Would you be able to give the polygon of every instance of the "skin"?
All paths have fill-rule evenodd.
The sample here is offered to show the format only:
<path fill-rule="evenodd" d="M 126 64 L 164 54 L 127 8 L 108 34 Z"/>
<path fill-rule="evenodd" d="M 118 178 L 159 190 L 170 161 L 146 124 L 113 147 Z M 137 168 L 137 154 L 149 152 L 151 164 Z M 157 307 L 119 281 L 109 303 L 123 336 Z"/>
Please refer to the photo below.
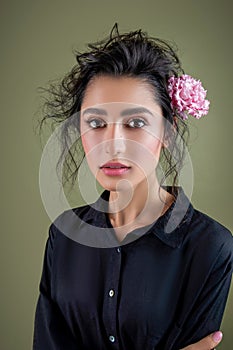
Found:
<path fill-rule="evenodd" d="M 164 119 L 161 108 L 156 101 L 149 85 L 141 80 L 136 78 L 123 77 L 119 78 L 106 76 L 95 78 L 87 88 L 83 101 L 81 109 L 80 128 L 83 147 L 89 167 L 99 183 L 106 189 L 110 190 L 109 207 L 109 217 L 119 241 L 123 239 L 127 233 L 136 228 L 150 224 L 166 211 L 174 199 L 169 193 L 162 189 L 159 196 L 158 191 L 159 185 L 155 170 L 158 164 L 161 149 L 163 145 Z M 99 167 L 109 161 L 118 161 L 130 167 L 129 171 L 119 176 L 108 176 Z M 133 113 L 134 108 L 145 108 L 141 112 Z"/>
<path fill-rule="evenodd" d="M 209 350 L 214 349 L 220 344 L 223 335 L 222 332 L 218 331 L 204 338 L 198 342 L 194 344 L 192 344 L 180 350 Z"/>
<path fill-rule="evenodd" d="M 132 229 L 150 224 L 166 211 L 172 203 L 174 199 L 169 193 L 162 189 L 159 196 L 158 191 L 159 185 L 155 170 L 158 164 L 161 148 L 165 146 L 163 136 L 165 120 L 160 106 L 156 101 L 151 88 L 147 83 L 138 78 L 101 76 L 94 78 L 85 91 L 80 114 L 80 128 L 82 142 L 87 162 L 92 172 L 102 187 L 110 191 L 109 204 L 109 218 L 120 242 Z M 197 343 L 190 345 L 181 350 L 209 350 L 215 348 L 221 340 L 221 333 L 217 332 L 208 336 Z M 118 161 L 130 167 L 129 171 L 119 176 L 110 176 L 105 174 L 100 167 L 108 161 Z M 150 112 L 133 113 L 132 109 L 139 107 L 145 108 Z"/>

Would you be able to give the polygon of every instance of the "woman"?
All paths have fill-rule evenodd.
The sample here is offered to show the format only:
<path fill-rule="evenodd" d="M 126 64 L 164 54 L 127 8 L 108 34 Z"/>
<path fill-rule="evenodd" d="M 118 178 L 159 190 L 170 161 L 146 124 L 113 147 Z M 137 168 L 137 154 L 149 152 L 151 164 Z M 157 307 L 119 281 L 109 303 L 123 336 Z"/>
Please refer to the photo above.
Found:
<path fill-rule="evenodd" d="M 158 39 L 152 39 L 140 31 L 119 35 L 116 25 L 108 40 L 90 46 L 88 51 L 77 55 L 78 64 L 63 81 L 60 90 L 51 89 L 55 100 L 50 100 L 47 105 L 50 109 L 42 122 L 50 118 L 63 122 L 62 134 L 63 150 L 60 163 L 64 162 L 70 170 L 74 164 L 74 177 L 79 167 L 68 142 L 71 130 L 80 133 L 82 145 L 88 165 L 95 178 L 105 191 L 95 203 L 63 212 L 50 227 L 46 250 L 35 322 L 34 349 L 164 349 L 181 349 L 219 329 L 231 281 L 233 258 L 233 246 L 231 232 L 208 216 L 194 209 L 181 187 L 177 186 L 180 170 L 184 161 L 188 113 L 198 118 L 208 113 L 209 102 L 205 98 L 205 91 L 199 83 L 183 73 L 177 55 L 167 43 Z M 170 187 L 164 182 L 173 175 Z M 157 175 L 160 166 L 164 175 Z"/>

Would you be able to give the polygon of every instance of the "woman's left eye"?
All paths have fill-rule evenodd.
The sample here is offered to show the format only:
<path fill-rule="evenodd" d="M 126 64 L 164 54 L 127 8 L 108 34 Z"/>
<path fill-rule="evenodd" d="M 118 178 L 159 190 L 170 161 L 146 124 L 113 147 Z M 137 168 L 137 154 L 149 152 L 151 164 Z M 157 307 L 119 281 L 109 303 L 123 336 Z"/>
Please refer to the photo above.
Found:
<path fill-rule="evenodd" d="M 128 126 L 132 128 L 141 128 L 146 125 L 146 123 L 143 119 L 137 118 L 131 120 L 127 123 L 127 127 Z"/>

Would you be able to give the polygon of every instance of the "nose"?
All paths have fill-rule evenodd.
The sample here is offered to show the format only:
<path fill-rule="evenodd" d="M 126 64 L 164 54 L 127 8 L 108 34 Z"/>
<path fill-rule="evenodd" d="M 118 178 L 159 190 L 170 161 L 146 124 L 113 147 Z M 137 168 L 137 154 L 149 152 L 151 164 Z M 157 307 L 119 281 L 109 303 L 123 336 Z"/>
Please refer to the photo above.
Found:
<path fill-rule="evenodd" d="M 106 134 L 107 132 L 106 139 L 105 147 L 106 149 L 106 153 L 108 153 L 113 157 L 117 155 L 122 154 L 125 152 L 126 148 L 126 140 L 123 134 L 122 125 L 121 123 L 112 123 L 107 126 Z"/>

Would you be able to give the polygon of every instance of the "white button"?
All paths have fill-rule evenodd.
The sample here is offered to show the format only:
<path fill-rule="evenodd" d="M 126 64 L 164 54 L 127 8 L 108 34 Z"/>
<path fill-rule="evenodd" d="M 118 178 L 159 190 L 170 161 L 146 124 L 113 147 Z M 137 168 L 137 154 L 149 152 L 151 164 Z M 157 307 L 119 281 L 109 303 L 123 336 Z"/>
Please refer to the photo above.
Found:
<path fill-rule="evenodd" d="M 115 337 L 111 335 L 110 334 L 109 339 L 112 343 L 115 342 Z"/>
<path fill-rule="evenodd" d="M 112 297 L 113 297 L 115 293 L 114 294 L 114 290 L 110 290 L 109 292 L 109 296 Z"/>
<path fill-rule="evenodd" d="M 117 249 L 118 254 L 119 253 L 121 252 L 121 248 L 119 246 Z"/>

